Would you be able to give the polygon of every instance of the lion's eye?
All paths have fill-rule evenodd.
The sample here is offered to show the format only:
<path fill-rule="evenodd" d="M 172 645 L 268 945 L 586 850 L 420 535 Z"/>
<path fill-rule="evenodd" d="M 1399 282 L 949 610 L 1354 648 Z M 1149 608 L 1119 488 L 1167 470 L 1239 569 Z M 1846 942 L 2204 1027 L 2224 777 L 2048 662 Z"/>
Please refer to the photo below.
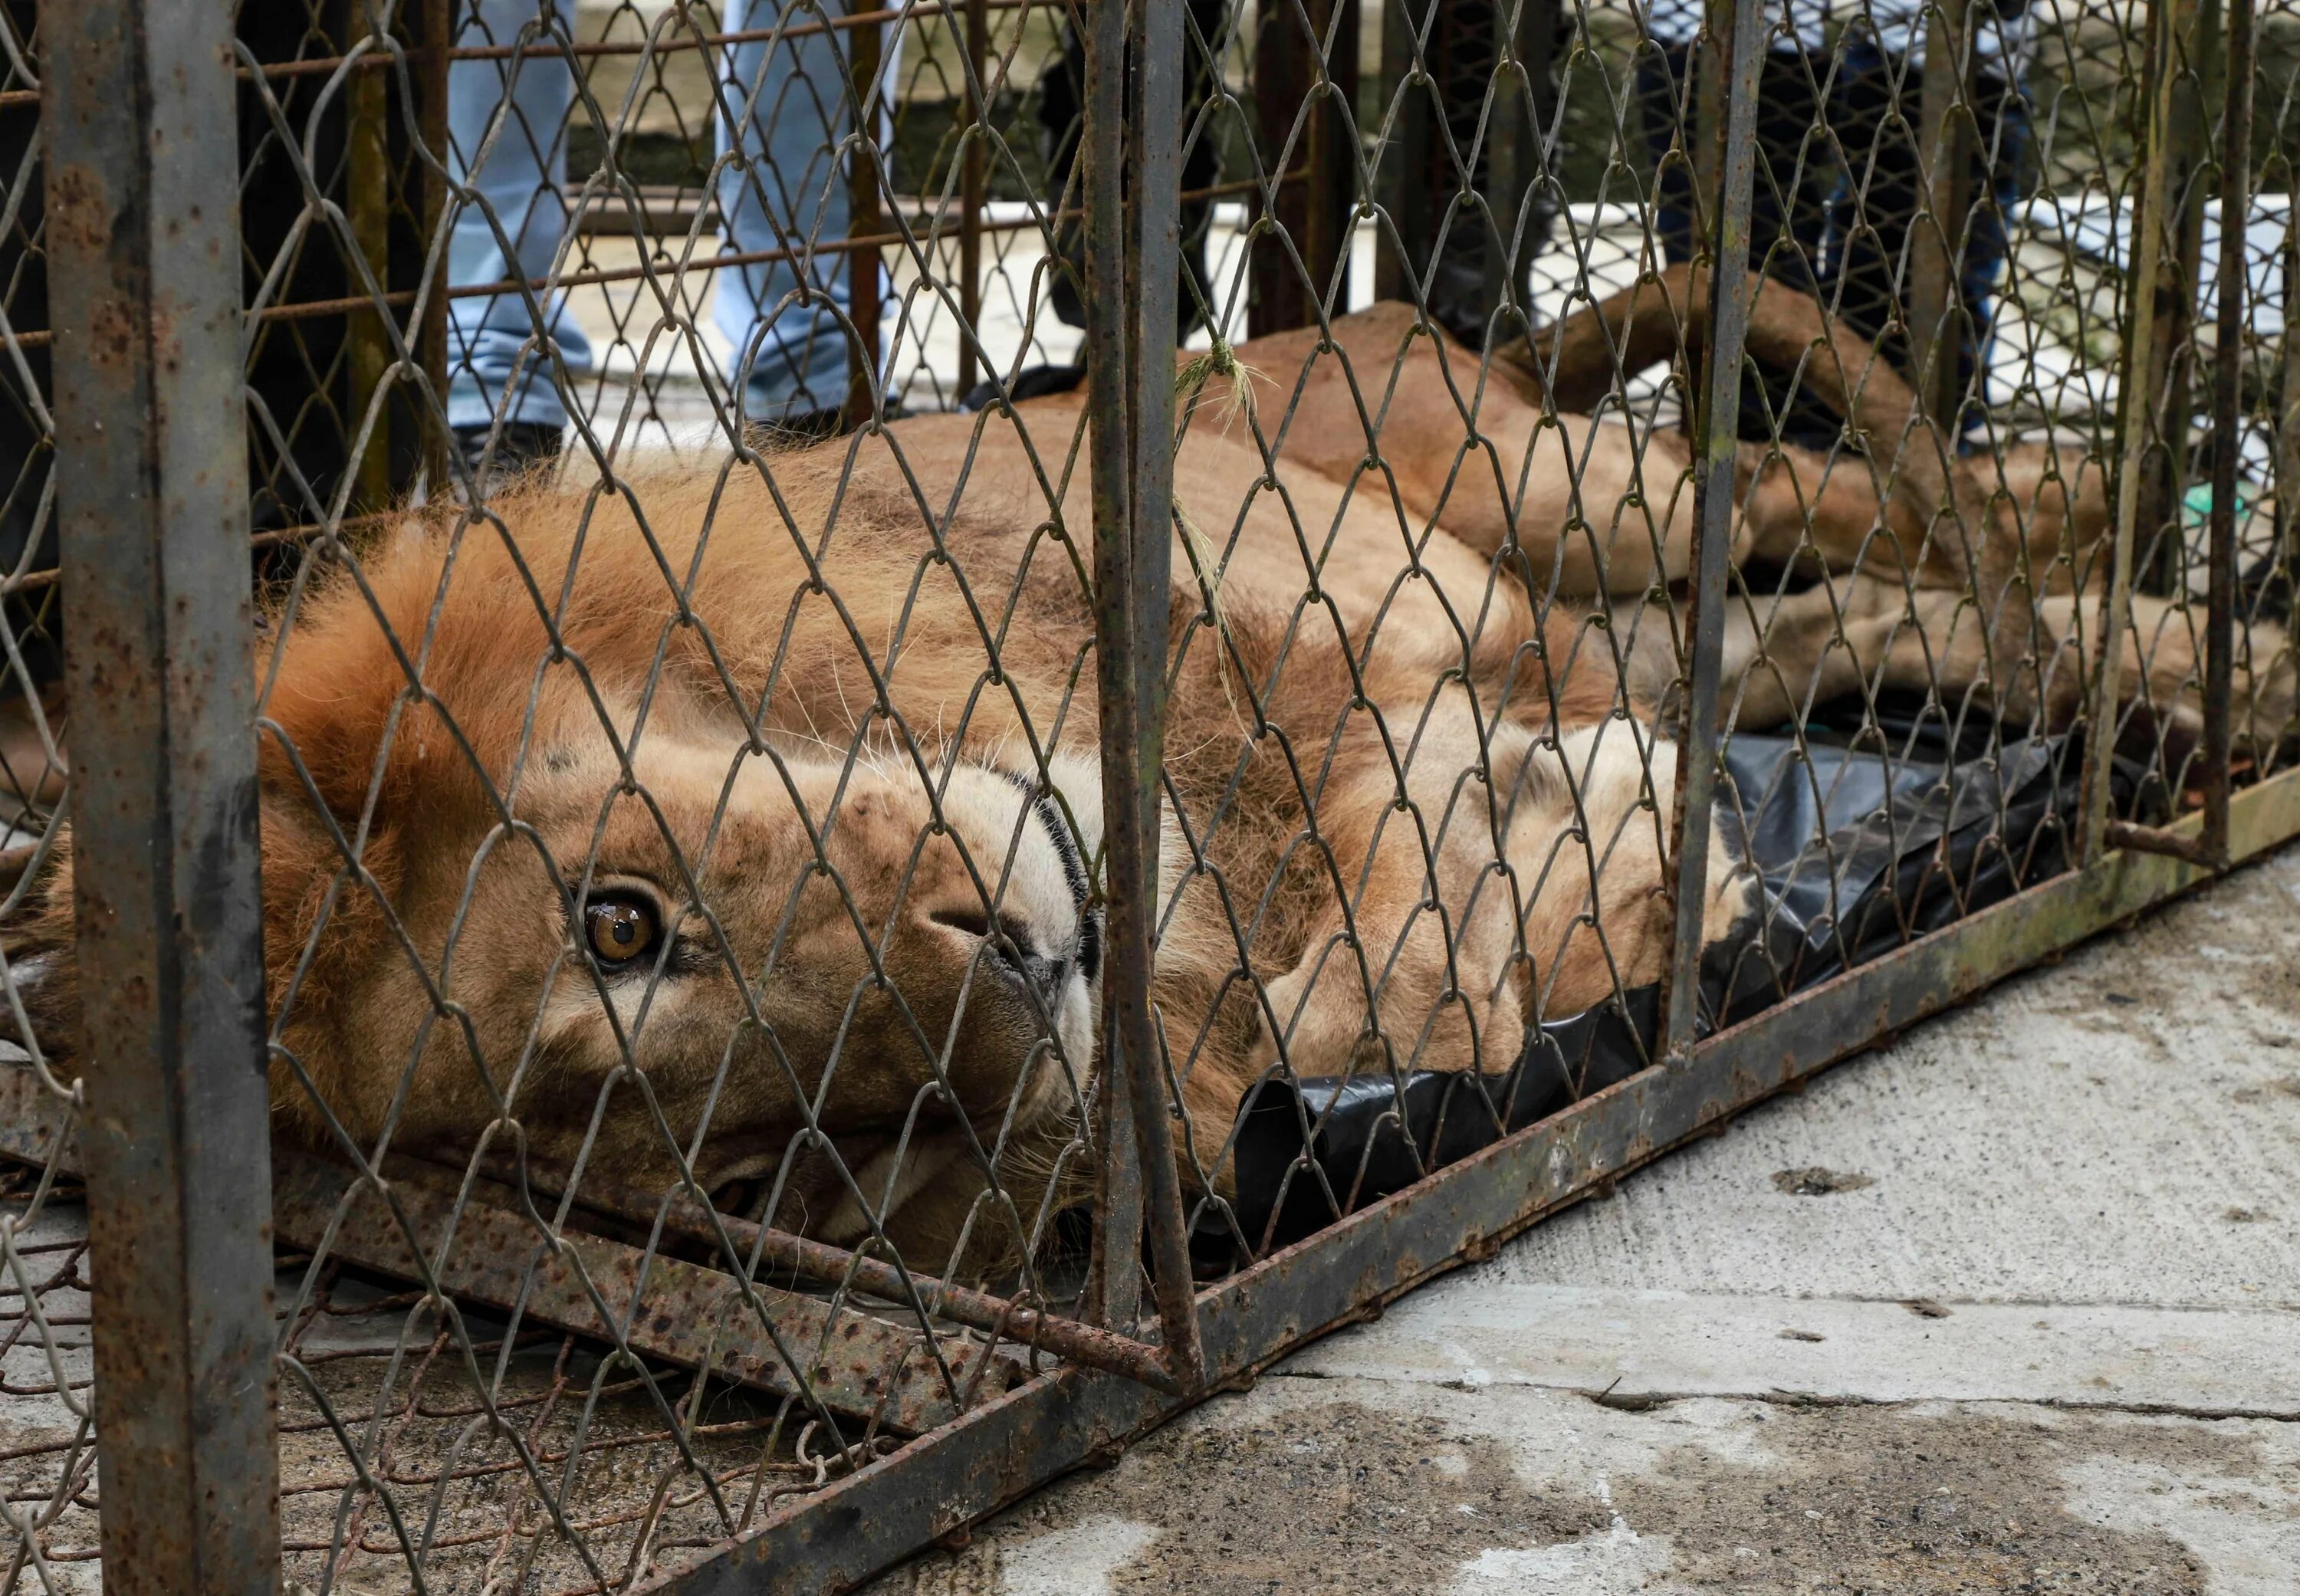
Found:
<path fill-rule="evenodd" d="M 585 906 L 586 932 L 593 952 L 602 964 L 622 965 L 647 952 L 656 943 L 662 927 L 653 908 L 628 897 L 596 898 Z"/>

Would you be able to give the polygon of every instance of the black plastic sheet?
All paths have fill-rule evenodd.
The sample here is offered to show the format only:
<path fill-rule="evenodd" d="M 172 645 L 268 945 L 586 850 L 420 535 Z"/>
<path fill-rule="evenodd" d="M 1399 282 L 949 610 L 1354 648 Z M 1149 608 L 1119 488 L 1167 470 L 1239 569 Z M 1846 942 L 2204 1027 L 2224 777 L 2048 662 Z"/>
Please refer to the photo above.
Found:
<path fill-rule="evenodd" d="M 1755 911 L 1703 961 L 1703 1031 L 1732 1022 L 2067 869 L 2082 757 L 2072 736 L 2016 737 L 1992 754 L 1988 726 L 1953 727 L 1922 707 L 1900 716 L 1885 704 L 1862 731 L 1733 736 L 1719 796 L 1720 837 L 1758 877 Z M 1254 1251 L 1287 1243 L 1640 1070 L 1653 1059 L 1660 1019 L 1657 987 L 1646 986 L 1587 1012 L 1540 1025 L 1511 1069 L 1495 1074 L 1420 1072 L 1263 1082 L 1248 1098 L 1237 1128 L 1235 1218 Z M 1230 1237 L 1226 1223 L 1201 1240 L 1220 1251 Z M 2130 802 L 2134 784 L 2120 778 L 2120 801 Z"/>

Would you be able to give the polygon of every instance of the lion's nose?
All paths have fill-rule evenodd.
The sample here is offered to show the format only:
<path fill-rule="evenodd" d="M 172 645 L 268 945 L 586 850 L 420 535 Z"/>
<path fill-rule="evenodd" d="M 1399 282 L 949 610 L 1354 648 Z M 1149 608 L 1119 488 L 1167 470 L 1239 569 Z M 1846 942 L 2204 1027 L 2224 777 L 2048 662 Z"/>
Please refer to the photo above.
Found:
<path fill-rule="evenodd" d="M 982 965 L 1002 980 L 1031 988 L 1050 1003 L 1059 993 L 1069 968 L 1069 959 L 1047 953 L 1040 938 L 1015 917 L 1003 913 L 994 919 L 983 913 L 979 905 L 959 905 L 933 910 L 927 917 L 931 922 L 982 945 Z"/>

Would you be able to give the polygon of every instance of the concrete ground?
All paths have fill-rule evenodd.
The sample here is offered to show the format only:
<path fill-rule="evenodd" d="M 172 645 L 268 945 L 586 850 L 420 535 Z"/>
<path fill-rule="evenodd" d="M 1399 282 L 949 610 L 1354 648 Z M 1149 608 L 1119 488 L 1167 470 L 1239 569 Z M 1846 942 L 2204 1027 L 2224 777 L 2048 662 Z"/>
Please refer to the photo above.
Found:
<path fill-rule="evenodd" d="M 2125 933 L 2103 939 L 1769 1105 L 1510 1246 L 1277 1367 L 1249 1393 L 1218 1398 L 1136 1447 L 1115 1468 L 1061 1482 L 992 1521 L 962 1553 L 931 1553 L 871 1586 L 872 1596 L 1090 1596 L 1114 1592 L 1554 1593 L 2062 1592 L 2286 1596 L 2300 1588 L 2300 849 L 2289 848 Z"/>

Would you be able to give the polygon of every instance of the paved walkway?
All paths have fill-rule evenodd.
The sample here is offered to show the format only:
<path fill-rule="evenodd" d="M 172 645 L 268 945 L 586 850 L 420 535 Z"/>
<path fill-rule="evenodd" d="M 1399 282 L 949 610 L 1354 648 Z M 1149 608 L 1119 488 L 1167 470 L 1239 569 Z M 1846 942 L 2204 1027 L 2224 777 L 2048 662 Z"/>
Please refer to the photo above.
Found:
<path fill-rule="evenodd" d="M 1526 1235 L 1487 1265 L 1446 1278 L 1155 1434 L 1108 1472 L 1075 1476 L 1009 1510 L 960 1554 L 932 1553 L 878 1582 L 872 1596 L 1095 1596 L 1100 1592 L 1571 1593 L 2062 1592 L 2289 1596 L 2300 1584 L 2300 856 L 2290 848 L 2125 933 L 2098 942 L 1826 1076 Z"/>

